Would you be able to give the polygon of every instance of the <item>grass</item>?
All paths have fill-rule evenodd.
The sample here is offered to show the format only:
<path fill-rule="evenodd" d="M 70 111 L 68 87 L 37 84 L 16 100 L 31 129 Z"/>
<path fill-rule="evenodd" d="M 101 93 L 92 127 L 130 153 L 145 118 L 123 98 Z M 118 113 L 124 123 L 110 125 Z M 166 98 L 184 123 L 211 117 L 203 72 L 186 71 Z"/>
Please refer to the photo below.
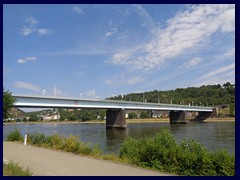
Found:
<path fill-rule="evenodd" d="M 25 169 L 18 165 L 20 164 L 16 163 L 15 163 L 11 161 L 8 164 L 4 163 L 3 164 L 3 176 L 32 176 L 33 173 L 28 169 L 30 168 Z"/>

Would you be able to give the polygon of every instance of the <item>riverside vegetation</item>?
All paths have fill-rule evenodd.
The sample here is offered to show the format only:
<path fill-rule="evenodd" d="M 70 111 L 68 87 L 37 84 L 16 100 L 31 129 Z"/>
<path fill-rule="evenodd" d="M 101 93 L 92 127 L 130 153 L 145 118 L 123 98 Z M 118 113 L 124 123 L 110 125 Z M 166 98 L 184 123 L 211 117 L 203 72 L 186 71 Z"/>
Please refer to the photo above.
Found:
<path fill-rule="evenodd" d="M 6 176 L 32 176 L 32 172 L 28 169 L 24 169 L 20 166 L 19 165 L 18 163 L 13 163 L 15 162 L 11 161 L 8 164 L 4 163 L 3 164 L 3 175 Z"/>
<path fill-rule="evenodd" d="M 230 154 L 225 150 L 221 150 L 214 152 L 208 151 L 204 146 L 192 139 L 184 140 L 179 144 L 171 133 L 165 129 L 163 129 L 153 137 L 146 137 L 139 139 L 129 137 L 123 142 L 118 155 L 110 154 L 104 154 L 96 145 L 92 146 L 87 143 L 81 142 L 79 138 L 72 136 L 66 138 L 59 135 L 55 135 L 46 137 L 44 134 L 36 133 L 28 135 L 28 143 L 36 146 L 71 152 L 77 154 L 123 163 L 161 171 L 162 172 L 167 172 L 180 175 L 195 176 L 235 176 L 235 155 Z M 16 141 L 23 142 L 23 138 L 18 129 L 16 129 L 7 136 L 7 141 Z"/>

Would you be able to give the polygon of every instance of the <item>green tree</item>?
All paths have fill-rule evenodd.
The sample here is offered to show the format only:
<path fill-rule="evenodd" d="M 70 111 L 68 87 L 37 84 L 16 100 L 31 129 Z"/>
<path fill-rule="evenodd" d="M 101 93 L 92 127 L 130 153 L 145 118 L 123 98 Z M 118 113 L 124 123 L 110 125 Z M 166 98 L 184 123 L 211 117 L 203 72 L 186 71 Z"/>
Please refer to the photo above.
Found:
<path fill-rule="evenodd" d="M 141 112 L 140 116 L 142 119 L 147 118 L 149 118 L 149 113 L 145 111 Z"/>
<path fill-rule="evenodd" d="M 136 119 L 137 118 L 137 114 L 133 112 L 131 112 L 128 114 L 128 118 L 131 119 Z"/>
<path fill-rule="evenodd" d="M 33 113 L 30 115 L 29 121 L 37 121 L 38 119 L 37 114 Z"/>
<path fill-rule="evenodd" d="M 3 118 L 5 119 L 9 117 L 9 110 L 13 105 L 15 101 L 15 98 L 13 98 L 11 92 L 7 91 L 4 91 L 3 89 Z"/>

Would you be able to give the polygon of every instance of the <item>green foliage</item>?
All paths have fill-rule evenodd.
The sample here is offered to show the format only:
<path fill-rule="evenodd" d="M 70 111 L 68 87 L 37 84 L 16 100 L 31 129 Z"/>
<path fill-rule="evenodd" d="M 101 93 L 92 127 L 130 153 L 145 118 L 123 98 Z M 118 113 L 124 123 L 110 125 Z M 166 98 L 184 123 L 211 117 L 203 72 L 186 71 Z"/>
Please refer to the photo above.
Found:
<path fill-rule="evenodd" d="M 180 165 L 179 170 L 179 174 L 184 175 L 203 175 L 201 176 L 208 175 L 217 175 L 214 169 L 214 166 L 211 160 L 211 155 L 207 149 L 204 146 L 192 139 L 188 140 L 190 141 L 183 140 L 181 144 L 179 145 L 178 150 L 177 158 Z"/>
<path fill-rule="evenodd" d="M 15 98 L 13 98 L 11 93 L 8 91 L 4 91 L 3 89 L 3 118 L 5 119 L 9 117 L 9 110 L 13 105 L 15 101 Z"/>
<path fill-rule="evenodd" d="M 44 134 L 42 134 L 35 132 L 37 133 L 31 134 L 29 135 L 28 139 L 29 143 L 36 145 L 40 145 L 46 143 L 46 138 Z"/>
<path fill-rule="evenodd" d="M 105 116 L 106 111 L 105 110 L 101 110 L 93 109 L 94 110 L 86 109 L 82 109 L 80 110 L 74 109 L 70 111 L 66 109 L 59 109 L 60 117 L 60 121 L 68 120 L 73 121 L 79 120 L 81 121 L 96 120 L 98 115 L 100 116 L 101 120 L 103 120 Z"/>
<path fill-rule="evenodd" d="M 143 111 L 142 113 L 141 111 L 140 118 L 145 119 L 145 118 L 149 118 L 149 113 L 147 111 Z"/>
<path fill-rule="evenodd" d="M 19 129 L 15 128 L 16 129 L 8 134 L 10 135 L 8 135 L 6 140 L 9 141 L 23 141 L 23 137 L 22 137 Z"/>
<path fill-rule="evenodd" d="M 128 118 L 131 119 L 136 119 L 137 118 L 137 114 L 133 112 L 131 112 L 128 114 Z"/>
<path fill-rule="evenodd" d="M 235 174 L 235 157 L 233 155 L 229 155 L 227 151 L 223 150 L 219 150 L 211 155 L 211 157 L 214 167 L 215 170 L 217 175 L 220 176 L 234 176 Z"/>
<path fill-rule="evenodd" d="M 229 155 L 226 151 L 222 151 L 214 153 L 210 153 L 204 146 L 192 139 L 188 140 L 183 140 L 179 145 L 173 136 L 167 131 L 163 129 L 161 132 L 152 138 L 145 137 L 138 140 L 130 137 L 125 140 L 121 147 L 119 155 L 120 159 L 127 159 L 132 164 L 133 164 L 145 167 L 149 167 L 161 171 L 179 174 L 179 175 L 200 176 L 211 175 L 216 176 L 231 176 L 235 174 L 234 166 L 235 166 L 234 156 Z"/>
<path fill-rule="evenodd" d="M 143 102 L 143 97 L 148 101 L 146 102 L 159 103 L 166 103 L 168 104 L 172 102 L 174 104 L 183 104 L 188 105 L 189 103 L 192 105 L 200 105 L 209 106 L 225 104 L 230 104 L 235 103 L 235 85 L 232 84 L 228 82 L 221 86 L 220 84 L 214 85 L 209 85 L 198 87 L 178 88 L 174 90 L 164 91 L 160 91 L 156 90 L 148 92 L 140 93 L 133 93 L 125 95 L 123 100 L 128 102 L 130 98 L 131 100 L 132 101 Z M 121 95 L 113 97 L 107 99 L 118 100 L 122 100 L 122 96 Z"/>
<path fill-rule="evenodd" d="M 51 147 L 55 149 L 60 150 L 64 149 L 64 137 L 58 136 L 60 135 L 54 134 L 56 135 L 50 136 L 48 137 L 46 141 L 50 146 Z"/>
<path fill-rule="evenodd" d="M 29 122 L 30 121 L 37 121 L 39 119 L 36 113 L 35 114 L 34 112 L 30 114 Z"/>
<path fill-rule="evenodd" d="M 67 138 L 63 137 L 64 136 L 55 135 L 46 137 L 44 134 L 42 134 L 35 132 L 37 133 L 31 134 L 28 137 L 28 141 L 29 143 L 34 145 L 48 147 L 69 152 L 76 153 L 74 154 L 90 155 L 96 157 L 100 155 L 102 153 L 100 149 L 96 145 L 92 147 L 90 147 L 90 144 L 88 144 L 79 140 L 80 139 L 76 137 L 71 135 Z"/>
<path fill-rule="evenodd" d="M 29 168 L 25 169 L 24 169 L 17 164 L 19 163 L 14 163 L 11 161 L 7 164 L 4 163 L 3 166 L 3 175 L 6 176 L 32 176 L 33 174 L 34 173 L 30 172 Z"/>

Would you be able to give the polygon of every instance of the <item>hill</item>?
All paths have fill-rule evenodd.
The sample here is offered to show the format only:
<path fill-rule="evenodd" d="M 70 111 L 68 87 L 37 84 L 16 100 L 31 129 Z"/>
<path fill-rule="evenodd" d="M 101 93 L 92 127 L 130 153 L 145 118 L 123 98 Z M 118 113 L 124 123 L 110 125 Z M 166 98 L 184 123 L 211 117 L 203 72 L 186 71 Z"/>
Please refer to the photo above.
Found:
<path fill-rule="evenodd" d="M 134 101 L 143 102 L 162 103 L 166 103 L 191 105 L 206 106 L 228 105 L 232 105 L 235 106 L 235 84 L 232 84 L 228 82 L 221 85 L 220 84 L 214 85 L 206 85 L 199 87 L 178 88 L 174 90 L 162 91 L 160 91 L 156 90 L 147 92 L 139 93 L 135 93 L 127 94 L 122 97 L 122 95 L 119 95 L 114 97 L 106 98 L 108 99 L 115 100 Z"/>

